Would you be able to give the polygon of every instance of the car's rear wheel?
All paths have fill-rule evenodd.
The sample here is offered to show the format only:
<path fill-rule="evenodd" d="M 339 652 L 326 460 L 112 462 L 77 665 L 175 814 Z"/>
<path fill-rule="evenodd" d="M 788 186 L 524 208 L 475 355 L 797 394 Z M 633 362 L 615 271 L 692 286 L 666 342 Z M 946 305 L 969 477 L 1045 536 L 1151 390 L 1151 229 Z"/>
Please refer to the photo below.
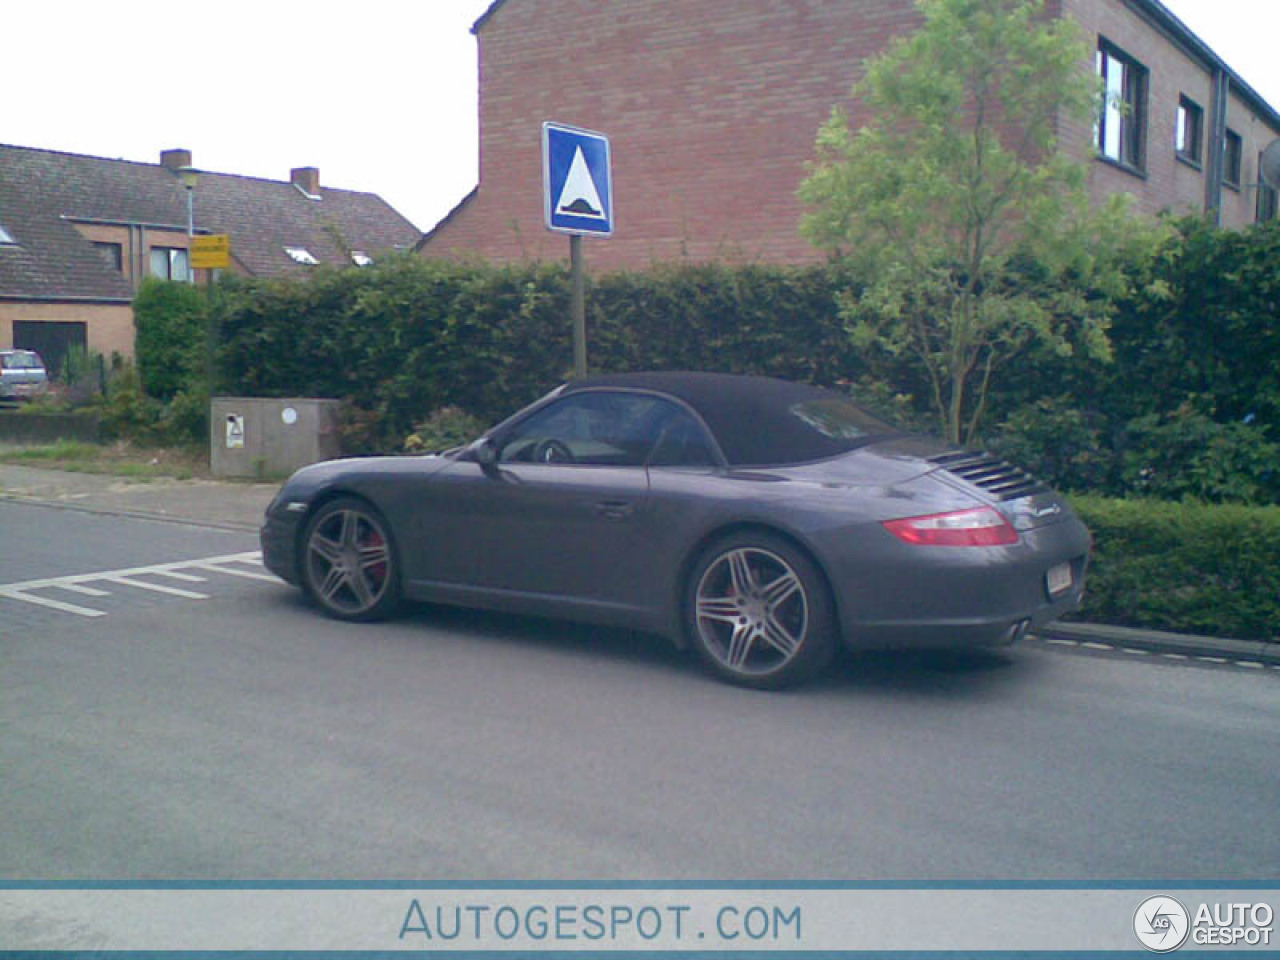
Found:
<path fill-rule="evenodd" d="M 835 616 L 824 578 L 810 559 L 784 539 L 764 532 L 744 532 L 720 539 L 703 552 L 690 574 L 685 605 L 686 628 L 690 641 L 708 667 L 719 676 L 733 683 L 759 688 L 779 688 L 811 678 L 829 663 L 835 649 Z"/>
<path fill-rule="evenodd" d="M 306 592 L 326 613 L 339 619 L 361 621 L 384 619 L 394 613 L 400 602 L 399 574 L 393 540 L 384 519 L 369 503 L 353 498 L 341 498 L 323 505 L 311 519 L 304 532 L 302 558 L 302 579 Z"/>

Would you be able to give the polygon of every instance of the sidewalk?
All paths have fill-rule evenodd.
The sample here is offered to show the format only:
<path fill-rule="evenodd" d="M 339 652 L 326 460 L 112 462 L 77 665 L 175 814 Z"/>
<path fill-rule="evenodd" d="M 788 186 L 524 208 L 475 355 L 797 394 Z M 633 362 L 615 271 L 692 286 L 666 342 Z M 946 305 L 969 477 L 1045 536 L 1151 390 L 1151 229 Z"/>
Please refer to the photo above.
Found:
<path fill-rule="evenodd" d="M 0 500 L 36 502 L 50 506 L 106 514 L 168 520 L 255 533 L 260 527 L 265 509 L 279 488 L 279 483 L 249 483 L 207 480 L 181 480 L 160 478 L 144 481 L 106 475 L 68 472 L 0 463 Z"/>
<path fill-rule="evenodd" d="M 205 480 L 156 479 L 146 482 L 111 476 L 67 472 L 0 463 L 0 500 L 21 501 L 89 512 L 164 520 L 251 532 L 259 530 L 265 509 L 279 488 L 279 483 L 254 483 Z M 1102 625 L 1057 621 L 1035 632 L 1046 640 L 1257 664 L 1280 665 L 1280 644 L 1215 638 Z"/>

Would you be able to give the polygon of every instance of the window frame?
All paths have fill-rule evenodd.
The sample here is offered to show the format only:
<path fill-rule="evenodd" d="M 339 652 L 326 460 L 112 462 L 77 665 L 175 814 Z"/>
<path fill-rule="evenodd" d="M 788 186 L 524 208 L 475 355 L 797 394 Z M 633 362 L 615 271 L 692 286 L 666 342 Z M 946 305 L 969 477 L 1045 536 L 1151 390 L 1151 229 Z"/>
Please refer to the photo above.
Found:
<path fill-rule="evenodd" d="M 1240 134 L 1228 127 L 1224 133 L 1223 153 L 1222 183 L 1227 187 L 1237 192 L 1241 190 L 1243 179 L 1243 140 Z"/>
<path fill-rule="evenodd" d="M 123 244 L 115 241 L 91 241 L 94 248 L 102 256 L 108 267 L 114 269 L 117 273 L 124 274 Z"/>
<path fill-rule="evenodd" d="M 1100 35 L 1095 60 L 1096 73 L 1103 83 L 1103 100 L 1095 130 L 1095 146 L 1100 160 L 1142 176 L 1146 174 L 1148 112 L 1149 70 L 1145 65 Z M 1125 110 L 1116 105 L 1110 87 L 1112 62 L 1123 68 L 1117 87 Z M 1116 140 L 1116 155 L 1109 152 L 1108 142 L 1112 136 L 1109 120 L 1119 124 Z"/>
<path fill-rule="evenodd" d="M 190 253 L 186 248 L 161 245 L 151 245 L 148 251 L 148 275 L 173 282 L 191 282 L 193 275 L 190 264 Z M 155 271 L 155 255 L 161 252 L 166 255 L 168 273 L 164 276 Z M 183 264 L 183 277 L 174 277 L 174 264 L 179 261 Z"/>
<path fill-rule="evenodd" d="M 702 419 L 679 399 L 658 392 L 609 388 L 574 391 L 557 396 L 529 411 L 527 415 L 495 432 L 489 437 L 499 467 L 531 466 L 574 467 L 589 469 L 706 469 L 721 466 L 722 458 L 718 446 Z M 656 429 L 643 437 L 643 449 L 628 450 L 624 444 L 616 449 L 632 454 L 624 460 L 594 459 L 580 456 L 571 446 L 584 438 L 551 433 L 541 437 L 530 431 L 530 427 L 538 428 L 541 421 L 581 406 L 588 417 L 592 414 L 590 407 L 608 399 L 650 404 L 650 409 L 639 413 L 641 419 L 657 418 Z M 667 426 L 682 417 L 700 434 L 710 462 L 650 464 L 667 435 Z M 573 460 L 541 460 L 535 458 L 537 448 L 550 441 L 562 443 L 574 453 Z M 514 447 L 531 452 L 529 459 L 511 453 Z M 598 442 L 627 439 L 619 435 Z"/>
<path fill-rule="evenodd" d="M 1175 153 L 1178 159 L 1198 169 L 1202 169 L 1204 133 L 1204 112 L 1202 107 L 1183 93 L 1179 98 L 1175 122 Z M 1178 143 L 1181 134 L 1183 144 Z"/>

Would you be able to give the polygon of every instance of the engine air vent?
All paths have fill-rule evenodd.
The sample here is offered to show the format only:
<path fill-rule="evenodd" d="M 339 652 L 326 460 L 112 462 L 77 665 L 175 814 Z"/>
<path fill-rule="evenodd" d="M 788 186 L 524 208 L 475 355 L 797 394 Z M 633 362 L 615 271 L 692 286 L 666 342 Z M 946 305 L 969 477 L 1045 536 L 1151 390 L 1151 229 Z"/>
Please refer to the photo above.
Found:
<path fill-rule="evenodd" d="M 998 500 L 1012 500 L 1047 492 L 1048 488 L 1029 473 L 997 457 L 985 452 L 956 451 L 929 458 L 931 462 L 964 481 L 986 491 Z"/>

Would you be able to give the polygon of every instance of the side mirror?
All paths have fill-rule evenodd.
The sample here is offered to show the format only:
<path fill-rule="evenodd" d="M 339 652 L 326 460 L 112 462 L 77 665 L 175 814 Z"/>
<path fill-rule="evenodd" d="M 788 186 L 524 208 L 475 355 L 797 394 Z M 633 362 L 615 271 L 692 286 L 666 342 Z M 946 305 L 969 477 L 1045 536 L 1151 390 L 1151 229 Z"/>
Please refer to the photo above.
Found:
<path fill-rule="evenodd" d="M 485 472 L 495 469 L 497 464 L 497 452 L 489 437 L 482 437 L 472 443 L 469 449 L 470 454 Z"/>

